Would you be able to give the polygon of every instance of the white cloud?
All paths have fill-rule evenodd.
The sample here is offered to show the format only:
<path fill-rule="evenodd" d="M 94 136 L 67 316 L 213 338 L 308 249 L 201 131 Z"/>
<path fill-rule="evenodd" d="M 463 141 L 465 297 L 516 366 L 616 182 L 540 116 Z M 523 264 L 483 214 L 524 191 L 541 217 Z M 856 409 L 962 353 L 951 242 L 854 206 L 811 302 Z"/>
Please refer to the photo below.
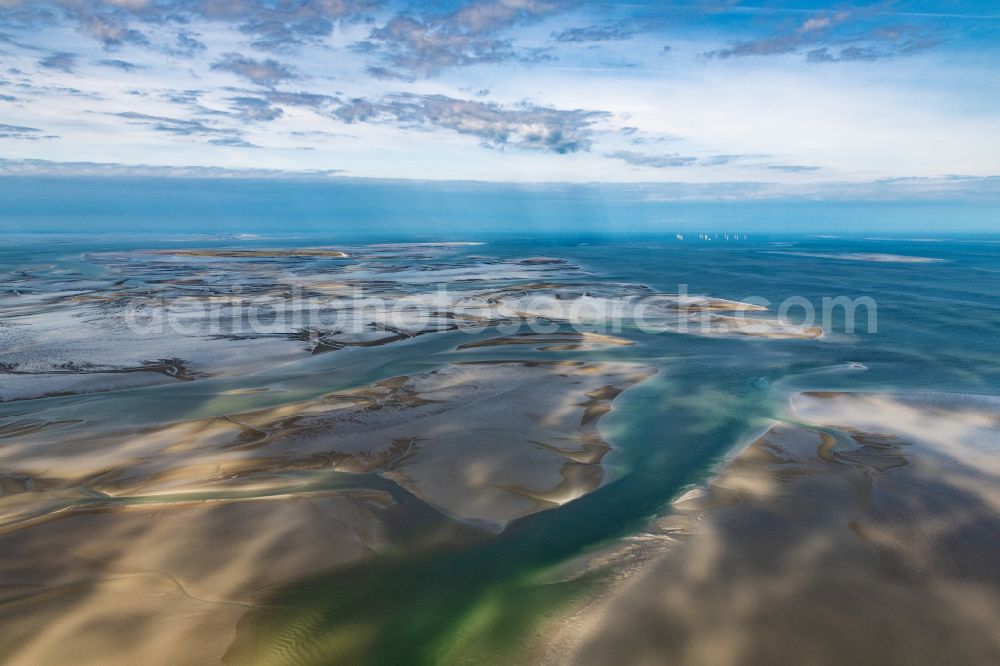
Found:
<path fill-rule="evenodd" d="M 799 183 L 961 173 L 982 176 L 1000 173 L 1000 76 L 985 53 L 924 51 L 904 61 L 849 62 L 854 53 L 830 45 L 822 64 L 806 64 L 803 52 L 757 58 L 706 59 L 698 55 L 723 46 L 718 36 L 630 30 L 594 9 L 566 14 L 564 3 L 528 0 L 478 1 L 451 12 L 403 17 L 383 9 L 374 23 L 323 23 L 357 13 L 364 0 L 313 2 L 301 13 L 261 0 L 199 2 L 198 22 L 181 25 L 136 19 L 167 5 L 131 0 L 106 1 L 96 22 L 13 23 L 4 42 L 6 73 L 0 71 L 0 106 L 6 126 L 33 128 L 51 140 L 31 141 L 28 133 L 4 146 L 7 157 L 222 167 L 342 169 L 359 176 L 502 180 L 615 181 L 674 179 L 695 183 L 770 180 Z M 810 39 L 846 24 L 846 15 L 825 13 L 785 20 L 786 31 Z M 605 26 L 604 30 L 578 35 L 602 38 L 593 44 L 555 39 L 572 26 Z M 372 78 L 365 70 L 372 65 L 396 69 L 411 80 Z M 295 44 L 279 54 L 262 38 L 283 36 L 288 29 Z M 354 98 L 372 106 L 370 118 L 345 111 Z M 372 51 L 356 45 L 373 35 L 388 29 Z M 247 6 L 270 21 L 246 26 Z M 903 45 L 908 33 L 898 29 L 885 35 Z M 181 27 L 192 41 L 186 49 L 177 39 Z M 552 60 L 533 57 L 542 47 Z M 621 34 L 629 40 L 603 39 Z"/>

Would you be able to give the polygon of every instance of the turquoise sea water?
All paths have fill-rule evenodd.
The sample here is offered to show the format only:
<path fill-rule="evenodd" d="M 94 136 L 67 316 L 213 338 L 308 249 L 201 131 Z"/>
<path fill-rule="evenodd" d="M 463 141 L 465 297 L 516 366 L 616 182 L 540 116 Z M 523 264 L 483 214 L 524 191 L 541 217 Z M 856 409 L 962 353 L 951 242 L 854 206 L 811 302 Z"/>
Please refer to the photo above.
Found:
<path fill-rule="evenodd" d="M 638 531 L 684 489 L 705 479 L 714 466 L 780 412 L 790 393 L 799 390 L 928 390 L 1000 396 L 1000 240 L 985 238 L 872 239 L 750 234 L 750 238 L 700 240 L 697 234 L 671 235 L 490 234 L 438 232 L 418 240 L 483 240 L 487 244 L 454 250 L 459 255 L 521 258 L 541 255 L 565 259 L 590 273 L 584 280 L 638 283 L 671 294 L 682 285 L 690 293 L 736 300 L 765 298 L 775 305 L 793 297 L 820 307 L 824 297 L 872 298 L 877 305 L 877 331 L 868 332 L 867 311 L 862 311 L 853 334 L 845 332 L 842 313 L 836 313 L 823 340 L 778 340 L 706 337 L 673 333 L 650 334 L 626 327 L 619 333 L 636 344 L 591 352 L 549 352 L 548 357 L 634 361 L 658 368 L 658 375 L 624 393 L 600 428 L 616 449 L 606 460 L 615 480 L 577 501 L 515 521 L 500 535 L 414 553 L 401 548 L 272 592 L 268 607 L 246 617 L 230 657 L 239 662 L 251 652 L 265 661 L 327 662 L 330 642 L 348 627 L 362 626 L 375 633 L 362 652 L 376 663 L 430 663 L 502 652 L 531 632 L 532 624 L 587 588 L 588 579 L 561 582 L 548 575 L 562 562 Z M 453 348 L 469 339 L 465 333 L 443 332 L 380 348 L 317 355 L 248 378 L 208 379 L 178 385 L 0 404 L 0 419 L 30 415 L 140 420 L 153 409 L 158 419 L 184 418 L 262 406 L 276 397 L 221 395 L 241 387 L 281 384 L 285 398 L 299 399 L 388 377 L 437 367 L 451 360 L 518 358 L 518 350 L 494 348 L 458 354 Z M 20 271 L 100 273 L 86 258 L 86 252 L 174 247 L 295 247 L 343 243 L 337 235 L 262 233 L 261 237 L 20 235 L 0 238 L 0 273 L 13 277 Z M 352 234 L 349 242 L 414 240 L 413 234 Z M 935 259 L 924 263 L 872 260 L 875 254 Z"/>

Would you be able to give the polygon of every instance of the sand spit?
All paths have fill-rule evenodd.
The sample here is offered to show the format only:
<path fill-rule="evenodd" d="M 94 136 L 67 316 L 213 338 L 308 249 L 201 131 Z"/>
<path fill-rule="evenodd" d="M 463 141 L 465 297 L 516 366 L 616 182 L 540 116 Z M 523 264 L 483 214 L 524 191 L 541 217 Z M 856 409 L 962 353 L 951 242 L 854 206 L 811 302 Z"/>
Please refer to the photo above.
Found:
<path fill-rule="evenodd" d="M 945 260 L 939 258 L 881 253 L 868 253 L 864 252 L 852 253 L 828 253 L 784 251 L 770 251 L 769 254 L 778 254 L 794 256 L 810 257 L 854 261 L 878 263 L 938 263 Z"/>
<path fill-rule="evenodd" d="M 603 564 L 626 579 L 580 609 L 572 619 L 553 621 L 547 642 L 531 656 L 537 662 L 560 664 L 653 663 L 691 664 L 750 663 L 787 664 L 979 664 L 1000 662 L 1000 566 L 995 554 L 1000 551 L 1000 399 L 937 394 L 806 393 L 794 399 L 794 410 L 807 424 L 779 423 L 732 460 L 706 490 L 691 492 L 677 502 L 672 513 L 614 553 L 603 555 Z M 644 562 L 634 572 L 623 571 L 623 562 Z"/>
<path fill-rule="evenodd" d="M 565 259 L 550 257 L 532 257 L 521 260 L 520 263 L 526 265 L 543 265 L 550 264 L 555 265 L 568 263 Z"/>
<path fill-rule="evenodd" d="M 160 254 L 191 257 L 247 258 L 283 258 L 308 257 L 349 258 L 349 254 L 343 251 L 329 248 L 290 248 L 286 249 L 184 249 L 159 251 Z"/>
<path fill-rule="evenodd" d="M 529 346 L 541 351 L 589 351 L 603 348 L 619 346 L 628 346 L 636 344 L 630 340 L 609 335 L 589 332 L 555 332 L 550 334 L 529 332 L 480 340 L 462 344 L 458 346 L 459 350 L 499 347 L 508 346 Z"/>
<path fill-rule="evenodd" d="M 655 371 L 635 364 L 568 361 L 455 363 L 425 374 L 398 377 L 284 406 L 142 430 L 86 433 L 86 423 L 14 418 L 0 425 L 0 623 L 5 628 L 0 661 L 13 664 L 100 663 L 104 664 L 167 663 L 217 662 L 234 639 L 237 620 L 272 587 L 406 543 L 407 549 L 476 538 L 501 530 L 511 519 L 565 503 L 597 488 L 603 480 L 601 461 L 609 447 L 596 428 L 618 394 Z"/>
<path fill-rule="evenodd" d="M 821 326 L 807 326 L 767 319 L 735 317 L 729 316 L 715 315 L 706 323 L 706 329 L 718 335 L 732 335 L 773 339 L 817 339 L 822 337 L 824 332 Z"/>
<path fill-rule="evenodd" d="M 62 511 L 66 493 L 78 495 L 82 500 L 144 498 L 169 502 L 172 496 L 226 491 L 235 488 L 281 488 L 290 484 L 282 472 L 324 469 L 360 474 L 377 473 L 394 480 L 442 512 L 492 530 L 501 529 L 509 520 L 579 496 L 600 484 L 599 466 L 591 474 L 596 481 L 565 487 L 566 477 L 576 465 L 597 465 L 608 447 L 596 432 L 596 422 L 622 390 L 654 373 L 651 369 L 633 364 L 572 361 L 484 361 L 452 364 L 425 374 L 387 379 L 365 387 L 261 410 L 182 422 L 144 430 L 91 433 L 68 424 L 14 418 L 0 433 L 0 460 L 10 476 L 34 480 L 39 487 L 58 495 L 53 506 Z M 29 496 L 37 502 L 29 509 L 19 503 L 0 502 L 0 530 L 47 513 L 38 496 Z"/>

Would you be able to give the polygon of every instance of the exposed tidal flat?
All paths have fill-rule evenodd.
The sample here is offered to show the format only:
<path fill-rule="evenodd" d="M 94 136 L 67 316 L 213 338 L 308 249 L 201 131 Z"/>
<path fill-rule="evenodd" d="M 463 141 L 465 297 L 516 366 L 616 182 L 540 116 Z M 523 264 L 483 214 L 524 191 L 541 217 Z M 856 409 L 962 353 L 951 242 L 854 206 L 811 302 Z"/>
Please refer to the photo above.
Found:
<path fill-rule="evenodd" d="M 920 247 L 935 262 L 837 261 L 844 254 L 916 255 L 905 243 L 782 239 L 808 255 L 774 255 L 768 241 L 709 248 L 683 243 L 555 239 L 472 244 L 221 239 L 108 242 L 71 239 L 4 251 L 0 403 L 0 658 L 9 663 L 607 663 L 747 663 L 838 663 L 847 658 L 903 664 L 948 654 L 957 664 L 995 659 L 997 514 L 997 313 L 992 246 Z M 750 297 L 816 299 L 844 294 L 878 298 L 879 332 L 784 320 Z"/>
<path fill-rule="evenodd" d="M 600 566 L 626 572 L 596 595 L 549 625 L 533 656 L 548 663 L 584 664 L 629 663 L 809 663 L 986 664 L 1000 660 L 1000 478 L 1000 401 L 994 397 L 947 394 L 808 392 L 794 397 L 787 415 L 729 461 L 705 488 L 693 490 L 675 501 L 671 512 L 650 524 L 645 532 L 592 559 Z"/>

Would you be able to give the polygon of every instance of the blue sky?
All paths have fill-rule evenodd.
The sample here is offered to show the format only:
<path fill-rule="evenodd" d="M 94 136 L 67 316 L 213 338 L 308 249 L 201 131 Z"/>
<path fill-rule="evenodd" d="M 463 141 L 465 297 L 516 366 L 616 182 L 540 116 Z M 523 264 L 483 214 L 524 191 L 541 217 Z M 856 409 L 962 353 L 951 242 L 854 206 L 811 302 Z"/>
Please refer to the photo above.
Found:
<path fill-rule="evenodd" d="M 1000 190 L 1000 10 L 996 2 L 971 0 L 846 3 L 729 1 L 592 3 L 563 0 L 482 0 L 471 2 L 404 3 L 356 0 L 0 0 L 0 173 L 184 175 L 222 176 L 246 172 L 275 178 L 304 173 L 375 178 L 525 182 L 631 182 L 688 184 L 699 191 L 731 192 L 737 183 L 771 184 L 773 191 L 820 192 L 824 189 L 879 187 L 961 191 Z"/>

